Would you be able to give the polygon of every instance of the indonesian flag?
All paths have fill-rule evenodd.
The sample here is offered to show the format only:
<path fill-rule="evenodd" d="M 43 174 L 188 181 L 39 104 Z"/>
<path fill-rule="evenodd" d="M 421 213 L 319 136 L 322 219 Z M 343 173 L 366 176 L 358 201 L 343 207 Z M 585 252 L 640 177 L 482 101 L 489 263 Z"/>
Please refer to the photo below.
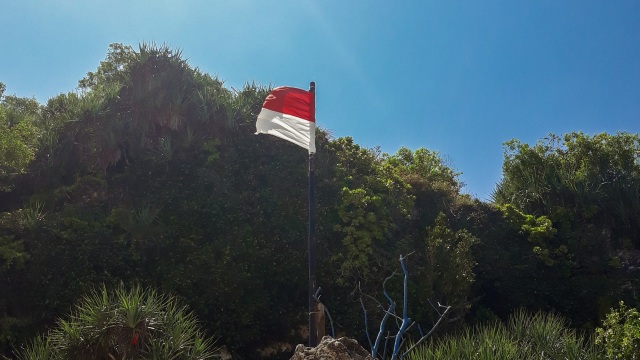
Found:
<path fill-rule="evenodd" d="M 309 153 L 315 153 L 315 113 L 314 94 L 308 91 L 296 88 L 288 87 L 277 87 L 272 90 L 265 100 L 261 111 L 258 117 L 256 125 L 256 134 L 270 134 L 281 138 L 296 144 L 304 148 L 308 149 Z"/>

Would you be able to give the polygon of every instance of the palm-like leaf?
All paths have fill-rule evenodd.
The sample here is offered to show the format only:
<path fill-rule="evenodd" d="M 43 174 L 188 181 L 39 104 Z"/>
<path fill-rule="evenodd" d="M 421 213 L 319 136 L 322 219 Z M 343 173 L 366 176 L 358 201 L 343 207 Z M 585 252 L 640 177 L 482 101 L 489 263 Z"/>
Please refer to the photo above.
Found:
<path fill-rule="evenodd" d="M 18 351 L 18 359 L 24 360 L 37 359 L 197 359 L 210 359 L 215 357 L 216 353 L 212 340 L 205 337 L 193 314 L 171 297 L 159 295 L 154 291 L 136 287 L 129 289 L 120 286 L 110 295 L 104 286 L 100 291 L 95 291 L 84 297 L 79 303 L 68 319 L 61 319 L 55 328 L 45 337 L 40 337 L 27 347 Z"/>

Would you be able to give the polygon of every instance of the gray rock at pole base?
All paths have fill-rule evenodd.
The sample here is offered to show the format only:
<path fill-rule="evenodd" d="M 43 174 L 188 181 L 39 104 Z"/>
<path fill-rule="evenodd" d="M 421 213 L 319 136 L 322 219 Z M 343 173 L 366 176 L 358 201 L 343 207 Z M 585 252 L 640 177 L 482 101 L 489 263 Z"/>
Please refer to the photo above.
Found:
<path fill-rule="evenodd" d="M 294 355 L 291 358 L 291 360 L 368 360 L 373 360 L 369 352 L 367 351 L 355 340 L 344 337 L 338 339 L 334 339 L 329 336 L 324 336 L 319 344 L 315 348 L 305 347 L 302 343 L 296 346 Z"/>

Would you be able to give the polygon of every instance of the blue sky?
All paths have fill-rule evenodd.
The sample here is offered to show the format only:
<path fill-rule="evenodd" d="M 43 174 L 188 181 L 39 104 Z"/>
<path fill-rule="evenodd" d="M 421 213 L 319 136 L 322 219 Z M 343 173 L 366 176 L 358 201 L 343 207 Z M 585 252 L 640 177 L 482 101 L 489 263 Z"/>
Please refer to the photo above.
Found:
<path fill-rule="evenodd" d="M 191 65 L 219 77 L 230 87 L 240 87 L 247 81 L 276 86 L 285 85 L 306 88 L 311 80 L 317 82 L 317 122 L 336 136 L 351 136 L 364 147 L 380 146 L 383 152 L 393 153 L 401 146 L 439 151 L 461 175 L 466 192 L 486 200 L 501 175 L 502 143 L 514 137 L 530 144 L 550 133 L 581 131 L 590 134 L 615 131 L 640 132 L 640 1 L 541 1 L 452 1 L 298 0 L 294 1 L 192 0 L 109 0 L 73 1 L 27 0 L 3 2 L 0 13 L 0 81 L 7 85 L 7 93 L 36 98 L 40 103 L 57 94 L 76 90 L 77 81 L 99 65 L 110 43 L 118 42 L 136 47 L 140 42 L 153 42 L 181 49 Z"/>

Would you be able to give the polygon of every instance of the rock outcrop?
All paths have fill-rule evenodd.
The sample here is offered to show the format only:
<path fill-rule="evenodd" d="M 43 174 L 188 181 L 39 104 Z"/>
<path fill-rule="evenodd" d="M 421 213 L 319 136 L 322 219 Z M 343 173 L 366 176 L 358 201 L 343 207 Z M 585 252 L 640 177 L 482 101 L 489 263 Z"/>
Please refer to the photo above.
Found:
<path fill-rule="evenodd" d="M 369 352 L 367 351 L 355 340 L 344 337 L 343 338 L 335 339 L 329 336 L 324 336 L 319 344 L 315 347 L 305 347 L 302 343 L 296 346 L 294 355 L 290 358 L 292 360 L 373 360 Z"/>

